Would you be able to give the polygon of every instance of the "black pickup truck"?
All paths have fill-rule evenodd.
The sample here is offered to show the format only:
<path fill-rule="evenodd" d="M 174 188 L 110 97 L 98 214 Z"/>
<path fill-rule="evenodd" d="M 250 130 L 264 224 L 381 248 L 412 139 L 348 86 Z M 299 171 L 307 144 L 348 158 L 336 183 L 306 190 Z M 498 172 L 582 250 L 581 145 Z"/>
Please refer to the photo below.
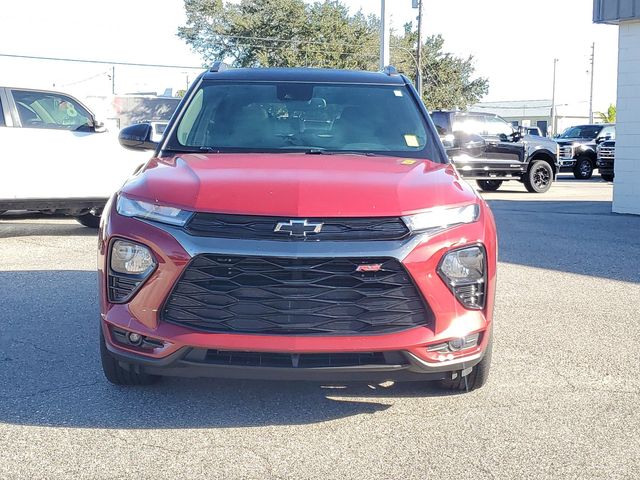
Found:
<path fill-rule="evenodd" d="M 496 191 L 505 180 L 516 180 L 523 183 L 528 191 L 534 193 L 543 193 L 549 189 L 558 172 L 558 146 L 556 142 L 544 137 L 529 135 L 524 127 L 515 128 L 496 114 L 454 111 L 433 111 L 431 116 L 442 141 L 459 173 L 465 178 L 475 180 L 480 188 L 485 191 Z"/>
<path fill-rule="evenodd" d="M 597 168 L 597 155 L 596 150 L 598 145 L 604 141 L 615 139 L 615 125 L 611 124 L 591 124 L 589 125 L 580 125 L 567 128 L 563 133 L 556 137 L 559 147 L 559 163 L 561 171 L 572 171 L 576 179 L 586 180 L 592 177 L 594 169 Z"/>

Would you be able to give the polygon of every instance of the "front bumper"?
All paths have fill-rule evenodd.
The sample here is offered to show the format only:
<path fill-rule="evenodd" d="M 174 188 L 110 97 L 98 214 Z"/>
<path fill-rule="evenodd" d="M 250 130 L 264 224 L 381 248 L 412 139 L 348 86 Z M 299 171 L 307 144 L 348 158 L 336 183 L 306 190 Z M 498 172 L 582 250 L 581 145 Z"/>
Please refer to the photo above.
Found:
<path fill-rule="evenodd" d="M 454 228 L 430 237 L 414 237 L 404 242 L 284 242 L 216 239 L 190 236 L 179 229 L 117 215 L 112 204 L 105 213 L 99 236 L 99 271 L 102 327 L 108 350 L 125 365 L 153 374 L 199 377 L 278 378 L 301 380 L 433 380 L 451 377 L 451 372 L 464 372 L 482 360 L 491 326 L 495 287 L 496 242 L 495 227 L 491 213 L 485 207 L 479 222 Z M 289 256 L 297 258 L 303 257 L 364 255 L 394 257 L 403 264 L 436 317 L 428 327 L 418 327 L 393 333 L 341 336 L 301 335 L 270 335 L 202 332 L 160 320 L 160 312 L 173 287 L 193 257 L 202 253 Z M 229 352 L 260 352 L 290 355 L 359 352 L 401 352 L 401 361 L 384 364 L 318 368 L 291 368 L 244 365 L 222 365 L 205 361 L 197 353 L 210 350 Z M 483 310 L 468 310 L 462 307 L 436 272 L 439 263 L 445 253 L 452 249 L 481 242 L 486 248 L 488 269 L 486 305 Z M 112 238 L 126 238 L 145 245 L 150 248 L 158 263 L 157 268 L 131 300 L 123 304 L 109 303 L 107 295 L 107 250 Z M 447 356 L 428 351 L 427 347 L 478 332 L 482 340 L 476 347 Z M 110 332 L 113 327 L 149 337 L 161 343 L 162 347 L 144 351 L 114 341 Z"/>

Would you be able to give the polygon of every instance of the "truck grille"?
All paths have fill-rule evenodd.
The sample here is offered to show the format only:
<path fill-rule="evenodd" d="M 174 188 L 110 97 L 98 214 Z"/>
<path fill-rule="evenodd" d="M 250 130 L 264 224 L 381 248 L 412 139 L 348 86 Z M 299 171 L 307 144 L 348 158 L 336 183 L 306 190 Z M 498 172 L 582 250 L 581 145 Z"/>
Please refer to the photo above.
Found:
<path fill-rule="evenodd" d="M 559 149 L 559 158 L 562 159 L 572 159 L 574 155 L 573 154 L 573 147 L 570 145 L 566 145 L 564 146 L 560 146 Z"/>
<path fill-rule="evenodd" d="M 185 227 L 187 232 L 193 235 L 215 237 L 219 238 L 277 240 L 284 241 L 306 241 L 332 240 L 341 241 L 395 240 L 401 239 L 409 235 L 409 230 L 400 217 L 358 218 L 319 218 L 293 219 L 284 217 L 254 216 L 207 213 L 196 213 Z M 291 235 L 286 231 L 274 231 L 279 222 L 287 223 L 294 221 L 302 222 L 306 220 L 310 224 L 322 224 L 320 232 L 316 233 L 309 231 L 304 235 Z"/>
<path fill-rule="evenodd" d="M 397 260 L 386 258 L 299 258 L 223 256 L 214 254 L 203 254 L 194 257 L 177 283 L 162 311 L 161 320 L 195 329 L 212 332 L 287 335 L 360 335 L 391 332 L 432 324 L 433 315 L 404 268 Z M 366 270 L 379 270 L 358 272 L 360 265 L 367 265 Z"/>
<path fill-rule="evenodd" d="M 603 160 L 613 160 L 615 155 L 615 147 L 600 147 L 598 150 L 598 159 Z"/>

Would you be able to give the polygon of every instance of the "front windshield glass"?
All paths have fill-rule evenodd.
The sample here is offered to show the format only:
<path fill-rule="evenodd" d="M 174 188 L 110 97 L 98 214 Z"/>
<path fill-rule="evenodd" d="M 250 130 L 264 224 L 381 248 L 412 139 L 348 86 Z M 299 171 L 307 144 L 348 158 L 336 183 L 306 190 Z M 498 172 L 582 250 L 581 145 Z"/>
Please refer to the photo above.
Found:
<path fill-rule="evenodd" d="M 599 126 L 587 125 L 589 126 L 581 126 L 571 127 L 565 130 L 558 138 L 572 138 L 595 139 L 603 127 Z"/>
<path fill-rule="evenodd" d="M 238 152 L 264 152 L 301 151 L 314 153 L 351 152 L 439 159 L 433 136 L 406 86 L 277 82 L 243 82 L 234 84 L 214 83 L 204 84 L 192 99 L 166 146 L 167 149 L 188 151 L 199 150 Z"/>

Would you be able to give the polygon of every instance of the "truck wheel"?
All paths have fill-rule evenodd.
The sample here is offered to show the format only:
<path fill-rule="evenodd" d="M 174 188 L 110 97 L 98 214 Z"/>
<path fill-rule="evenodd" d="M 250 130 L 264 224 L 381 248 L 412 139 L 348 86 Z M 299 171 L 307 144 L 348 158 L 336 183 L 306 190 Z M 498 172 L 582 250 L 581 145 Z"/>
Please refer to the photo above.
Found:
<path fill-rule="evenodd" d="M 463 377 L 462 377 L 458 371 L 458 376 L 452 380 L 444 380 L 440 381 L 440 387 L 445 390 L 468 392 L 475 390 L 483 386 L 486 382 L 489 376 L 490 369 L 493 340 L 491 336 L 483 359 L 474 367 L 470 373 Z"/>
<path fill-rule="evenodd" d="M 614 179 L 614 175 L 612 174 L 601 174 L 601 178 L 604 180 L 608 182 L 612 182 Z"/>
<path fill-rule="evenodd" d="M 478 180 L 476 183 L 482 191 L 497 191 L 503 182 L 500 180 Z"/>
<path fill-rule="evenodd" d="M 573 171 L 574 177 L 581 180 L 586 180 L 591 178 L 593 174 L 594 166 L 590 158 L 586 156 L 582 156 L 577 159 L 576 164 Z"/>
<path fill-rule="evenodd" d="M 112 356 L 106 347 L 102 327 L 100 327 L 100 353 L 102 366 L 104 374 L 108 381 L 115 385 L 129 386 L 142 385 L 149 385 L 158 381 L 160 377 L 126 369 L 122 367 L 118 361 Z"/>
<path fill-rule="evenodd" d="M 84 226 L 92 228 L 98 228 L 100 221 L 100 215 L 95 215 L 91 213 L 88 213 L 77 217 L 76 218 L 77 221 Z"/>
<path fill-rule="evenodd" d="M 538 160 L 532 163 L 528 171 L 524 176 L 523 181 L 527 190 L 532 193 L 544 193 L 549 190 L 553 181 L 553 171 L 550 165 L 546 161 Z"/>

